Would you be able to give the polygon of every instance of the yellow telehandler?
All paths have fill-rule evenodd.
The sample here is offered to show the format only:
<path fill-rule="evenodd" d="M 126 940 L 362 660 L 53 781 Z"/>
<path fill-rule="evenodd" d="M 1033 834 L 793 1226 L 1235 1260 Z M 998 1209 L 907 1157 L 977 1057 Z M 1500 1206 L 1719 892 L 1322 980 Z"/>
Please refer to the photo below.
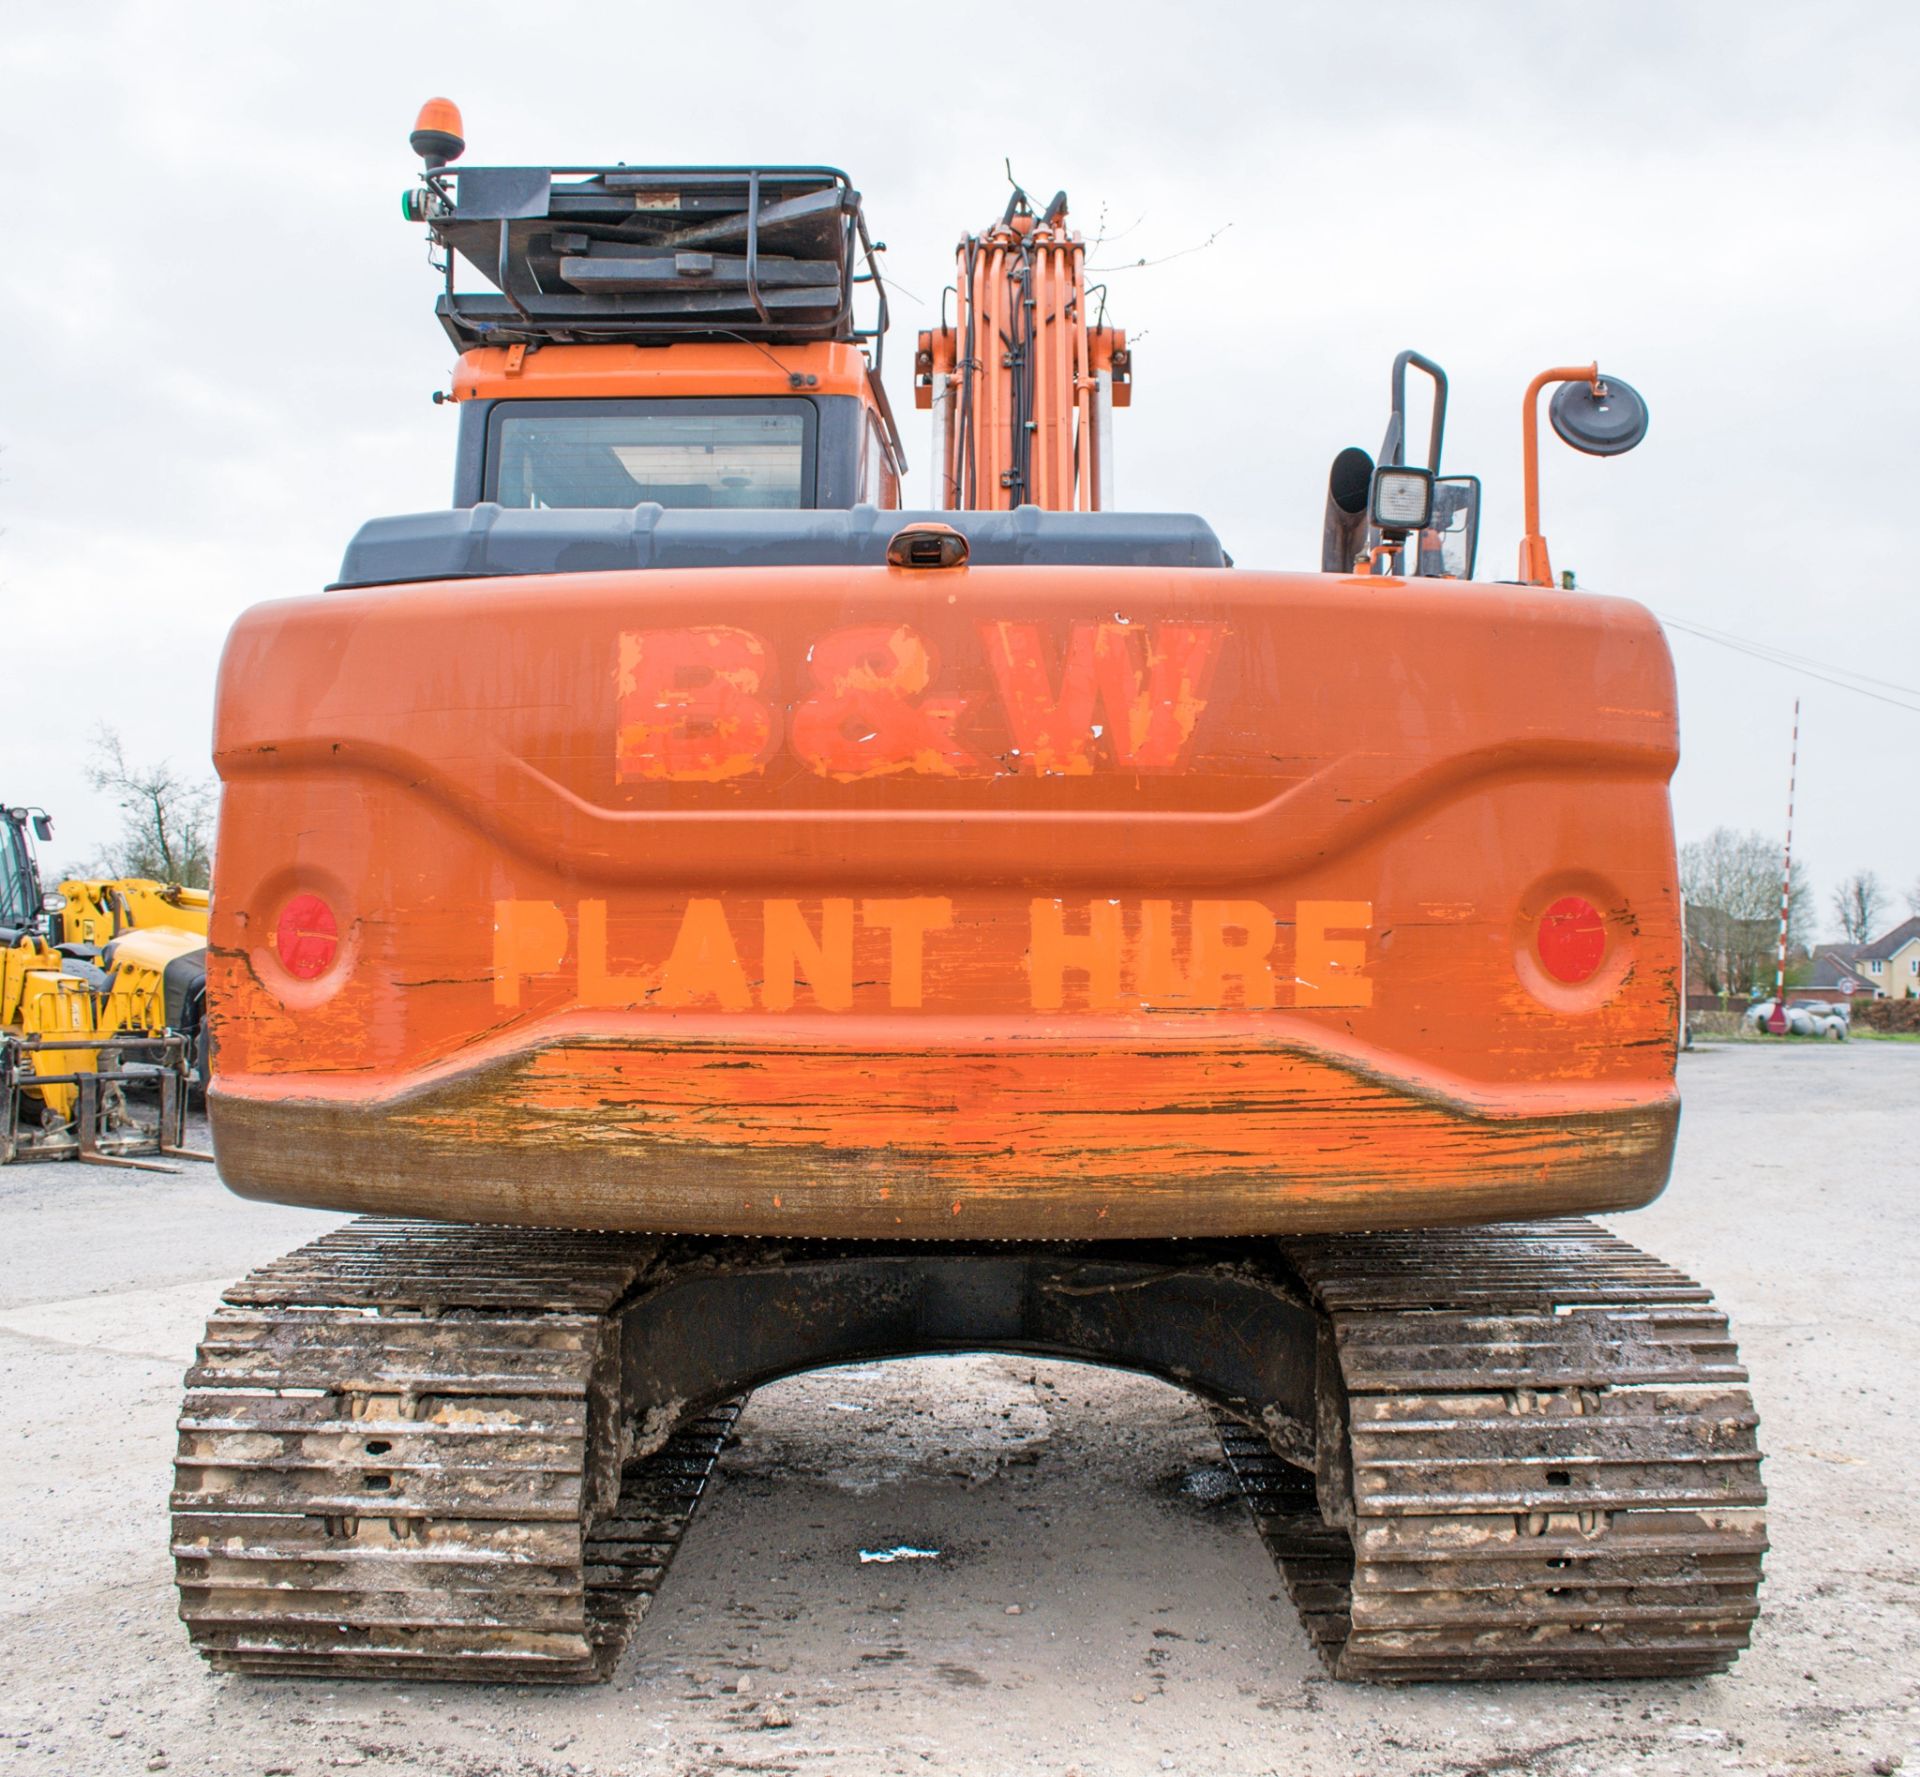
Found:
<path fill-rule="evenodd" d="M 182 1142 L 190 1080 L 206 1077 L 205 970 L 207 893 L 140 879 L 72 879 L 45 893 L 32 842 L 49 840 L 53 824 L 43 809 L 0 805 L 0 1165 L 18 1158 L 76 1158 L 102 1164 L 172 1170 L 147 1155 L 202 1159 Z M 128 1088 L 153 1091 L 158 1108 L 145 1115 Z"/>

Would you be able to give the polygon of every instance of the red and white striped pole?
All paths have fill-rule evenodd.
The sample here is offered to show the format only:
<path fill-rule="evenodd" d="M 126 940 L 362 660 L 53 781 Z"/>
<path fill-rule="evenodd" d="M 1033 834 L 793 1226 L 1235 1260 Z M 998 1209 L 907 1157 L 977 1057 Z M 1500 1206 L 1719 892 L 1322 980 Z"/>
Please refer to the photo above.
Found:
<path fill-rule="evenodd" d="M 1776 989 L 1773 1008 L 1767 1020 L 1769 1032 L 1776 1035 L 1784 1034 L 1788 1027 L 1784 1007 L 1784 979 L 1788 941 L 1791 898 L 1791 846 L 1797 772 L 1797 755 L 1800 700 L 1795 698 L 1785 845 L 1783 860 L 1783 880 L 1776 966 Z"/>

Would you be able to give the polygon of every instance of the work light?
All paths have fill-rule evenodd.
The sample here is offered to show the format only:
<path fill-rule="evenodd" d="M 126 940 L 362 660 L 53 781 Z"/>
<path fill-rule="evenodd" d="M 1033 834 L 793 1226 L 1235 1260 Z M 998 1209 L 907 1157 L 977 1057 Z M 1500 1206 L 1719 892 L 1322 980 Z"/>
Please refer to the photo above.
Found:
<path fill-rule="evenodd" d="M 1383 466 L 1375 471 L 1371 499 L 1371 521 L 1383 533 L 1407 533 L 1424 528 L 1431 518 L 1433 477 L 1427 469 Z"/>

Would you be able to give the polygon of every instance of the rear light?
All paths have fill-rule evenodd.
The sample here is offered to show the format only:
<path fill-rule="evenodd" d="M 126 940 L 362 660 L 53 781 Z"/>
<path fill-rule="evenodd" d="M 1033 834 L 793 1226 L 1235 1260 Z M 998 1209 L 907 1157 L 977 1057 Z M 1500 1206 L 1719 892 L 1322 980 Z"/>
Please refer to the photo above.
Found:
<path fill-rule="evenodd" d="M 314 980 L 332 966 L 339 949 L 338 920 L 332 907 L 320 895 L 305 891 L 292 897 L 282 909 L 275 930 L 275 944 L 279 962 L 286 972 L 299 980 Z"/>
<path fill-rule="evenodd" d="M 1536 945 L 1541 965 L 1553 981 L 1575 986 L 1590 979 L 1599 969 L 1607 952 L 1607 923 L 1598 909 L 1580 895 L 1566 895 L 1553 902 L 1541 916 L 1536 933 Z"/>

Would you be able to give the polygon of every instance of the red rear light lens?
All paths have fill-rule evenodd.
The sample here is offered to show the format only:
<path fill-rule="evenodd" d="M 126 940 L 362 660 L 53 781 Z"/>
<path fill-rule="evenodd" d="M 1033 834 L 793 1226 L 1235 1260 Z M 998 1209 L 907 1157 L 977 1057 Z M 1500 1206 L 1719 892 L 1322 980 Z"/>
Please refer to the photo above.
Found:
<path fill-rule="evenodd" d="M 298 980 L 316 979 L 331 966 L 339 950 L 338 923 L 333 908 L 320 896 L 311 892 L 295 895 L 283 908 L 276 927 L 276 949 L 281 966 Z"/>
<path fill-rule="evenodd" d="M 1583 897 L 1567 894 L 1551 904 L 1542 915 L 1538 926 L 1537 947 L 1542 966 L 1554 980 L 1567 984 L 1578 984 L 1591 978 L 1599 969 L 1607 950 L 1607 930 L 1602 913 Z"/>

